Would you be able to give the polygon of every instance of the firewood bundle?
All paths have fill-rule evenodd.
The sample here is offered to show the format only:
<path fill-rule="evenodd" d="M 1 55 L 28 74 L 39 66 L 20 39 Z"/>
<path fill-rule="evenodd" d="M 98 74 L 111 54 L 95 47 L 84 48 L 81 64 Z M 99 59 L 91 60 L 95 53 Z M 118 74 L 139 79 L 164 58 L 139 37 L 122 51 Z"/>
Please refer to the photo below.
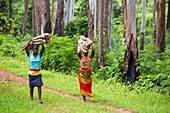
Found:
<path fill-rule="evenodd" d="M 23 51 L 27 46 L 30 50 L 32 48 L 33 44 L 38 44 L 39 45 L 47 43 L 51 42 L 50 41 L 50 34 L 46 33 L 41 35 L 40 36 L 34 37 L 29 40 L 24 44 L 22 46 Z M 29 44 L 28 45 L 28 43 L 29 43 Z"/>
<path fill-rule="evenodd" d="M 78 54 L 80 51 L 85 52 L 89 51 L 92 47 L 93 45 L 93 43 L 90 39 L 83 36 L 81 36 L 78 42 L 78 46 L 77 50 Z"/>

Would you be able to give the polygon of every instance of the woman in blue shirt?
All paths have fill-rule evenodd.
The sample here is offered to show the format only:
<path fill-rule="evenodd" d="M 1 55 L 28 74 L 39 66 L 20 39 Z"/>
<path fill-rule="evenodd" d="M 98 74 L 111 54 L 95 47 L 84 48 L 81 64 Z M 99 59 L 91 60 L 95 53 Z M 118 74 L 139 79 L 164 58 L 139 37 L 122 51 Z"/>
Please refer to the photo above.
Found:
<path fill-rule="evenodd" d="M 27 55 L 29 59 L 30 64 L 29 75 L 29 82 L 30 92 L 31 100 L 33 100 L 34 87 L 38 87 L 38 95 L 39 103 L 43 104 L 41 103 L 43 103 L 41 99 L 41 93 L 42 91 L 41 86 L 43 85 L 41 72 L 40 71 L 40 66 L 41 58 L 44 52 L 45 48 L 43 44 L 42 43 L 42 48 L 40 52 L 41 53 L 38 53 L 38 49 L 39 45 L 34 44 L 33 47 L 33 53 L 32 53 L 28 50 L 28 46 L 27 45 L 25 49 L 27 54 Z M 27 43 L 29 44 L 31 41 L 31 40 Z"/>

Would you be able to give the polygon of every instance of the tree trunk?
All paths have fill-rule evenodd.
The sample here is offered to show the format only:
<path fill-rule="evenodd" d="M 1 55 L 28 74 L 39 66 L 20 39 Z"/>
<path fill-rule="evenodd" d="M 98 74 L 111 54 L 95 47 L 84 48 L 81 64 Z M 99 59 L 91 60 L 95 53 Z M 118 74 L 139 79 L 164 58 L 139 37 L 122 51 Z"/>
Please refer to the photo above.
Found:
<path fill-rule="evenodd" d="M 64 21 L 65 25 L 70 21 L 73 20 L 74 14 L 74 8 L 75 0 L 64 0 L 64 5 L 65 3 L 64 7 L 65 5 L 64 10 L 64 20 L 65 22 Z"/>
<path fill-rule="evenodd" d="M 140 35 L 140 50 L 144 50 L 144 37 L 145 33 L 143 32 L 141 32 Z"/>
<path fill-rule="evenodd" d="M 35 5 L 34 0 L 32 0 L 32 37 L 36 36 L 36 32 L 35 19 Z"/>
<path fill-rule="evenodd" d="M 93 7 L 94 2 L 93 4 L 94 1 L 92 0 L 87 1 L 89 2 L 88 9 L 88 36 L 92 41 L 94 38 L 94 12 L 95 14 Z"/>
<path fill-rule="evenodd" d="M 96 7 L 97 5 L 96 10 L 96 26 L 98 29 L 99 25 L 99 0 L 96 0 Z"/>
<path fill-rule="evenodd" d="M 54 34 L 57 34 L 59 36 L 64 36 L 64 0 L 57 0 L 56 16 L 55 26 L 54 30 Z"/>
<path fill-rule="evenodd" d="M 122 5 L 123 9 L 123 20 L 124 24 L 126 27 L 125 26 L 124 38 L 126 39 L 126 35 L 127 23 L 127 0 L 122 0 L 122 3 L 123 7 Z M 126 42 L 125 43 L 126 45 Z M 126 41 L 126 40 L 125 40 L 125 41 Z"/>
<path fill-rule="evenodd" d="M 140 50 L 144 50 L 144 36 L 145 32 L 144 34 L 145 30 L 145 24 L 146 10 L 146 0 L 143 0 L 142 3 L 142 18 L 141 27 L 140 40 Z"/>
<path fill-rule="evenodd" d="M 12 18 L 12 0 L 9 0 L 9 16 L 11 20 Z M 12 30 L 12 21 L 10 21 L 10 30 Z"/>
<path fill-rule="evenodd" d="M 40 9 L 41 13 L 41 21 L 42 19 L 41 28 L 41 34 L 46 33 L 51 33 L 52 31 L 51 27 L 50 12 L 50 5 L 49 0 L 42 0 L 41 3 L 41 11 Z"/>
<path fill-rule="evenodd" d="M 155 20 L 156 16 L 155 18 L 156 8 L 156 0 L 154 0 L 154 4 L 153 13 L 153 18 L 152 23 L 153 21 L 152 26 L 153 24 L 153 29 L 152 42 L 153 46 L 155 44 L 156 36 L 156 18 Z"/>
<path fill-rule="evenodd" d="M 104 65 L 104 61 L 103 46 L 103 0 L 98 0 L 99 4 L 99 31 L 98 46 L 98 65 L 99 67 L 103 67 Z"/>
<path fill-rule="evenodd" d="M 158 0 L 157 5 L 157 20 L 156 24 L 157 22 L 156 29 L 156 44 L 159 50 L 157 51 L 160 52 L 164 52 L 165 50 L 165 6 L 166 6 L 165 2 L 166 4 L 165 0 Z"/>
<path fill-rule="evenodd" d="M 33 37 L 37 36 L 41 34 L 41 19 L 40 10 L 41 4 L 41 0 L 32 0 L 33 8 L 32 17 L 33 21 L 32 19 L 33 33 Z"/>
<path fill-rule="evenodd" d="M 25 0 L 24 4 L 25 2 L 24 9 L 25 9 L 24 14 L 24 21 L 22 29 L 22 36 L 23 38 L 26 34 L 26 27 L 28 16 L 28 0 Z"/>
<path fill-rule="evenodd" d="M 108 40 L 107 40 L 109 45 L 109 49 L 111 47 L 111 43 L 112 29 L 112 8 L 113 10 L 112 6 L 113 0 L 110 0 L 109 9 L 109 16 L 108 29 Z"/>
<path fill-rule="evenodd" d="M 109 48 L 109 44 L 108 40 L 109 42 L 108 37 L 108 18 L 109 12 L 108 11 L 108 7 L 109 3 L 108 5 L 108 0 L 104 0 L 104 7 L 103 11 L 104 9 L 103 14 L 103 30 L 104 34 L 103 32 L 104 35 L 103 36 L 105 40 L 104 43 L 105 41 L 104 45 L 107 50 Z"/>
<path fill-rule="evenodd" d="M 135 82 L 136 78 L 138 75 L 137 65 L 136 62 L 138 58 L 138 50 L 136 34 L 136 4 L 135 0 L 124 0 L 123 4 L 124 6 L 124 19 L 125 19 L 124 21 L 126 26 L 125 39 L 125 44 L 127 47 L 126 52 L 125 50 L 124 63 L 123 75 L 122 80 L 124 81 L 128 81 L 128 80 L 133 83 Z"/>
<path fill-rule="evenodd" d="M 167 28 L 169 32 L 170 30 L 170 0 L 169 0 L 168 5 L 168 9 L 167 22 Z"/>
<path fill-rule="evenodd" d="M 55 13 L 54 15 L 55 11 L 55 4 L 54 0 L 52 0 L 52 14 L 51 18 L 52 28 L 52 35 L 54 31 L 54 25 L 55 21 L 54 23 L 55 19 Z"/>

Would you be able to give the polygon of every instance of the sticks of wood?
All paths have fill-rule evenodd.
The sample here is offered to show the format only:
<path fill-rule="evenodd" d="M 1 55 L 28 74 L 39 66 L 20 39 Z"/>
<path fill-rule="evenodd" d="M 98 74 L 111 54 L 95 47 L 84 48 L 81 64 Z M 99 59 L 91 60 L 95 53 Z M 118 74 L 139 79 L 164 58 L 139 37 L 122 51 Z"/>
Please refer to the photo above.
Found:
<path fill-rule="evenodd" d="M 78 46 L 77 50 L 78 54 L 80 51 L 85 52 L 89 51 L 92 47 L 93 43 L 90 39 L 83 36 L 81 36 L 78 42 Z"/>
<path fill-rule="evenodd" d="M 32 48 L 33 44 L 39 44 L 37 45 L 45 44 L 50 42 L 50 37 L 51 37 L 49 33 L 44 33 L 46 34 L 43 34 L 39 36 L 34 37 L 29 40 L 24 44 L 22 46 L 22 50 L 26 50 L 25 49 L 27 46 L 30 50 Z"/>

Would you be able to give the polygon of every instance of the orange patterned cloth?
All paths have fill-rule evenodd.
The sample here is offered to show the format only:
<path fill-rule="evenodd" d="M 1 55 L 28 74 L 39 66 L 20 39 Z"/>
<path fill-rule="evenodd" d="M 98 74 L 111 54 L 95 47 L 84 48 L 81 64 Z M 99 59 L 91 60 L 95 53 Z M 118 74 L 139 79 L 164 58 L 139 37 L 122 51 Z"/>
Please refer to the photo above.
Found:
<path fill-rule="evenodd" d="M 78 76 L 80 88 L 80 94 L 84 96 L 93 97 L 92 92 L 92 72 L 90 68 L 86 68 L 84 67 L 80 69 L 78 73 Z"/>

